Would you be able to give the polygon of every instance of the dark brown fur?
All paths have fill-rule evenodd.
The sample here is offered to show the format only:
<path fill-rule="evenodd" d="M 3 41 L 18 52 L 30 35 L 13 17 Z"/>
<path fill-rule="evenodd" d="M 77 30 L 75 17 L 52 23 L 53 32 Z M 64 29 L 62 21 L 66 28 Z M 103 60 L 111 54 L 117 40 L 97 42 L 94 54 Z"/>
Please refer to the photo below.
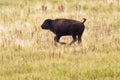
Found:
<path fill-rule="evenodd" d="M 54 37 L 55 45 L 57 45 L 56 42 L 58 42 L 62 44 L 66 44 L 63 42 L 59 42 L 60 37 L 63 36 L 69 35 L 73 37 L 73 39 L 70 44 L 70 45 L 76 41 L 77 40 L 76 36 L 78 36 L 78 43 L 82 42 L 81 41 L 81 37 L 85 28 L 84 23 L 86 20 L 87 19 L 83 18 L 85 20 L 82 22 L 78 21 L 69 19 L 57 19 L 53 20 L 49 19 L 46 19 L 42 25 L 41 24 L 42 29 L 47 29 L 53 32 L 56 36 Z"/>

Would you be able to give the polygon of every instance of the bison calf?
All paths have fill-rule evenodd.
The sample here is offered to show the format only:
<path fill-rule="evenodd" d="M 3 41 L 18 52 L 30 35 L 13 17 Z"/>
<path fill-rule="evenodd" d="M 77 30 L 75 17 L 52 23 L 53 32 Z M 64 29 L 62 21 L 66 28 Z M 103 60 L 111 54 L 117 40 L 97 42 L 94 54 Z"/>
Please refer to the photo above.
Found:
<path fill-rule="evenodd" d="M 78 36 L 78 45 L 81 41 L 81 37 L 85 28 L 84 23 L 86 20 L 84 17 L 83 20 L 84 18 L 83 22 L 78 21 L 69 19 L 57 19 L 53 20 L 49 19 L 46 19 L 42 25 L 41 24 L 42 29 L 46 29 L 51 31 L 57 36 L 54 37 L 55 45 L 57 45 L 57 42 L 61 44 L 66 44 L 63 42 L 59 42 L 60 37 L 62 36 L 71 35 L 73 39 L 70 44 L 70 45 L 76 41 L 77 40 L 76 36 Z"/>

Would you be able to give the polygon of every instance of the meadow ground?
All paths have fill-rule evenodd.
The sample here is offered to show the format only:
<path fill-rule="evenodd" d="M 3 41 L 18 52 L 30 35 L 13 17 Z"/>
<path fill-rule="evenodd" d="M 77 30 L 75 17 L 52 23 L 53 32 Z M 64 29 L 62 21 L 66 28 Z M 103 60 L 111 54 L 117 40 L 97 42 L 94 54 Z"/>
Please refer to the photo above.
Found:
<path fill-rule="evenodd" d="M 62 2 L 59 0 L 4 0 L 0 0 L 0 80 L 120 80 L 120 23 L 120 4 L 118 4 L 118 0 L 113 0 L 112 2 L 108 2 L 108 0 L 63 0 Z M 66 18 L 73 19 L 81 21 L 84 16 L 87 20 L 85 23 L 86 27 L 82 39 L 82 44 L 78 45 L 77 42 L 73 46 L 63 45 L 59 45 L 55 48 L 53 39 L 54 35 L 52 32 L 42 30 L 40 26 L 47 17 L 52 19 L 59 18 Z M 68 36 L 69 37 L 62 37 L 60 41 L 70 42 L 72 38 Z M 59 12 L 58 7 L 61 3 L 64 7 L 64 12 Z M 41 7 L 44 3 L 47 7 L 47 11 L 42 11 Z M 79 9 L 76 10 L 76 6 L 79 6 Z"/>

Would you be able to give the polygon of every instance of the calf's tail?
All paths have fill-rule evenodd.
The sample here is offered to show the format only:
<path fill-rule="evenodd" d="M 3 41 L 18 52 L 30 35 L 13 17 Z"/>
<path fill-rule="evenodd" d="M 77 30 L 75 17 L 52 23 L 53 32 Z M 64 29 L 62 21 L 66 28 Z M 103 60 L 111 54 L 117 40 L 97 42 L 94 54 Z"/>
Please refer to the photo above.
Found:
<path fill-rule="evenodd" d="M 86 18 L 83 18 L 83 20 L 82 24 L 84 24 L 86 20 Z"/>

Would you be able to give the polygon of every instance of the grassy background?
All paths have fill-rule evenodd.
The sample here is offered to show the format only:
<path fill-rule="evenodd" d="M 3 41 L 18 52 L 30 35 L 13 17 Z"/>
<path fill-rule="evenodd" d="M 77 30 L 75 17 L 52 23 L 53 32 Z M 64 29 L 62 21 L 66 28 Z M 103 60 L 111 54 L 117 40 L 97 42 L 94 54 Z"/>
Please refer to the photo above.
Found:
<path fill-rule="evenodd" d="M 120 80 L 120 57 L 119 59 L 120 53 L 120 6 L 117 1 L 108 2 L 108 0 L 62 0 L 64 1 L 58 0 L 0 0 L 0 80 Z M 82 39 L 83 41 L 81 45 L 78 45 L 77 42 L 73 46 L 63 45 L 59 45 L 55 48 L 53 39 L 54 35 L 52 32 L 42 30 L 40 26 L 46 18 L 53 18 L 51 19 L 59 18 L 64 18 L 75 19 L 81 21 L 84 16 L 87 20 L 85 24 L 86 26 Z M 65 8 L 65 11 L 61 13 L 58 12 L 58 5 L 63 4 Z M 60 41 L 70 42 L 72 38 L 70 37 L 62 37 Z M 47 13 L 42 12 L 41 7 L 44 3 L 48 8 Z M 76 11 L 75 6 L 77 5 L 81 5 L 80 11 Z"/>

